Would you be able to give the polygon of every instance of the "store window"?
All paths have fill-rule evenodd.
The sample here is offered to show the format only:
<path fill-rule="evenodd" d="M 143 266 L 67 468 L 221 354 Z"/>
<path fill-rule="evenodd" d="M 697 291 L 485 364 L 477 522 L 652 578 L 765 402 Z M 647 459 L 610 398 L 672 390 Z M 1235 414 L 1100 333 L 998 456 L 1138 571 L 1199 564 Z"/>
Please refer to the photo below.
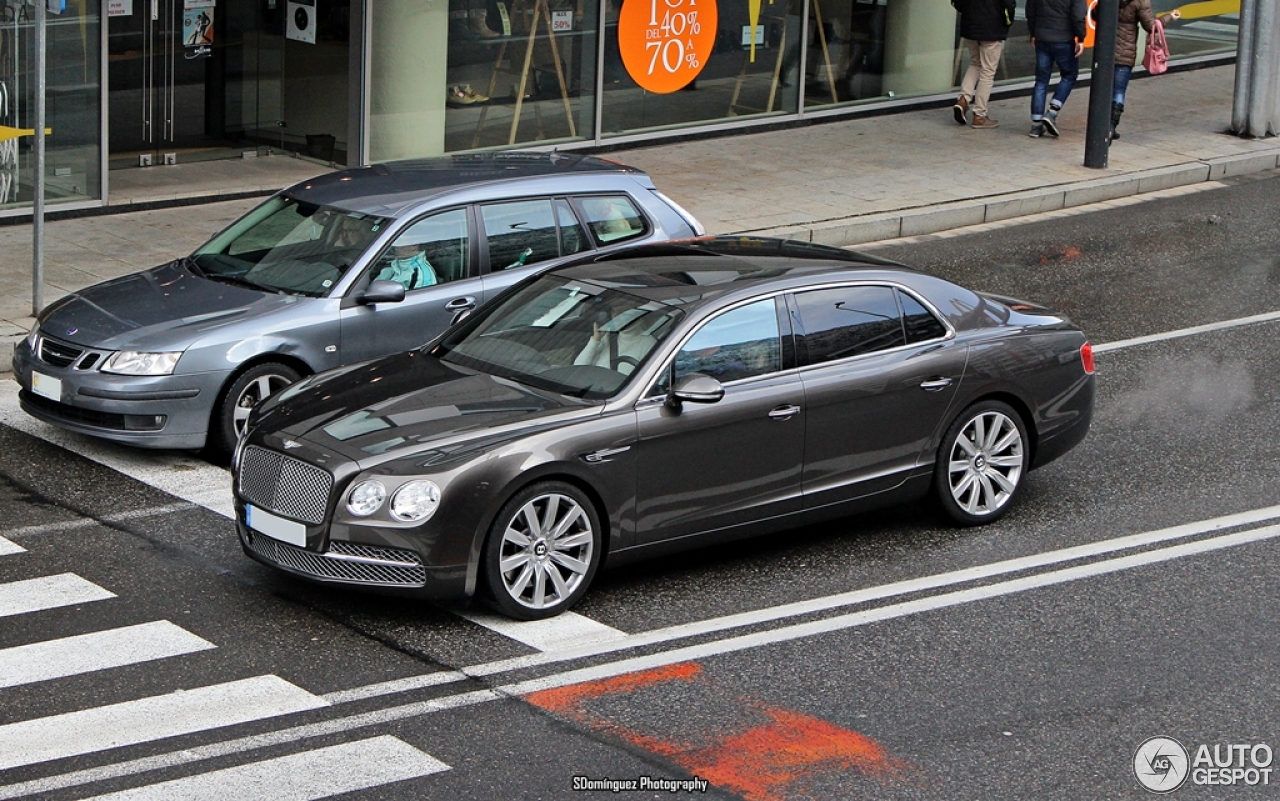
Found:
<path fill-rule="evenodd" d="M 100 0 L 67 3 L 65 12 L 46 16 L 46 127 L 52 131 L 46 138 L 45 198 L 50 205 L 101 198 L 101 97 Z M 34 139 L 23 131 L 34 127 L 35 101 L 35 40 L 34 7 L 29 0 L 0 2 L 0 209 L 29 207 L 34 195 Z"/>

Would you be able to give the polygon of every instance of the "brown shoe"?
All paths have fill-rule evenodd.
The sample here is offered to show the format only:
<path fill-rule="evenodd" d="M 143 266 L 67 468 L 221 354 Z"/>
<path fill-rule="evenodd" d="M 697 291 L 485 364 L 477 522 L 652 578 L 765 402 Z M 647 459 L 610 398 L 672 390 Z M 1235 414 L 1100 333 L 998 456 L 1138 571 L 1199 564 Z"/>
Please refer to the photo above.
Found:
<path fill-rule="evenodd" d="M 975 129 L 989 129 L 999 127 L 999 121 L 985 116 L 975 116 L 971 127 Z"/>
<path fill-rule="evenodd" d="M 952 109 L 954 118 L 959 125 L 964 125 L 968 122 L 967 117 L 969 109 L 969 102 L 966 96 L 962 94 L 959 96 Z"/>

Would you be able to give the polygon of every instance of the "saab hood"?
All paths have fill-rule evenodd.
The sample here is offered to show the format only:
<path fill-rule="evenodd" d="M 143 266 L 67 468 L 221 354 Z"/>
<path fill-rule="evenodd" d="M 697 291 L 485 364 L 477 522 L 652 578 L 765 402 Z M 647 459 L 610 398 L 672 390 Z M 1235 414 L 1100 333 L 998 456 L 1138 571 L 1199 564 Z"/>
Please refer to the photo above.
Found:
<path fill-rule="evenodd" d="M 284 295 L 219 282 L 199 277 L 176 261 L 171 263 L 97 284 L 69 295 L 50 305 L 40 316 L 40 325 L 47 335 L 90 348 L 166 351 L 185 349 L 205 330 L 212 326 L 257 316 L 304 299 L 298 296 Z"/>

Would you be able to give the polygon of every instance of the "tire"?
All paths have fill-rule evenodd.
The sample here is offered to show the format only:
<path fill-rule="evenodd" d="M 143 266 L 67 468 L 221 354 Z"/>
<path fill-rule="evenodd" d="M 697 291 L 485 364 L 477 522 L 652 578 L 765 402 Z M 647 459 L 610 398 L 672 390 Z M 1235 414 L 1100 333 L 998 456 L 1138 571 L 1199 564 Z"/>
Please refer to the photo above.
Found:
<path fill-rule="evenodd" d="M 210 453 L 222 457 L 229 456 L 243 430 L 245 421 L 251 408 L 262 400 L 299 380 L 301 375 L 289 366 L 276 362 L 269 362 L 256 365 L 238 375 L 223 394 L 211 418 L 207 449 Z"/>
<path fill-rule="evenodd" d="M 581 490 L 565 482 L 551 481 L 531 485 L 515 495 L 502 507 L 491 528 L 484 552 L 484 577 L 491 603 L 500 613 L 519 620 L 533 620 L 553 617 L 572 607 L 585 593 L 599 566 L 602 556 L 601 526 L 593 504 Z"/>
<path fill-rule="evenodd" d="M 960 525 L 971 526 L 993 522 L 1005 514 L 1017 498 L 1029 467 L 1029 442 L 1024 424 L 1018 412 L 1005 403 L 988 399 L 972 405 L 956 418 L 946 432 L 939 447 L 933 479 L 935 497 L 945 515 Z"/>

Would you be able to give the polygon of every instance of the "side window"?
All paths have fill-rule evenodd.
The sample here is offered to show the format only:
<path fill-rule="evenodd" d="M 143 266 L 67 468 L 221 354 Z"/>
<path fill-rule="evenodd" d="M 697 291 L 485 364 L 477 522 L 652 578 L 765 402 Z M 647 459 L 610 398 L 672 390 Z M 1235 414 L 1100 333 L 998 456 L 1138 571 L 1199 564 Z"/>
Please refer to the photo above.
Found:
<path fill-rule="evenodd" d="M 627 195 L 610 195 L 608 196 L 590 196 L 579 199 L 579 208 L 588 227 L 591 231 L 597 243 L 601 245 L 609 244 L 639 237 L 648 232 L 648 223 Z"/>
<path fill-rule="evenodd" d="M 484 205 L 480 207 L 484 230 L 488 245 L 490 270 L 496 272 L 559 257 L 560 249 L 556 219 L 550 198 Z"/>
<path fill-rule="evenodd" d="M 572 255 L 590 249 L 592 246 L 576 216 L 566 200 L 558 198 L 555 202 L 555 208 L 560 230 L 561 255 Z"/>
<path fill-rule="evenodd" d="M 810 363 L 815 364 L 886 349 L 905 344 L 902 321 L 893 288 L 881 286 L 852 286 L 796 293 L 795 297 Z"/>
<path fill-rule="evenodd" d="M 469 250 L 466 210 L 456 209 L 431 216 L 414 223 L 396 238 L 389 248 L 380 257 L 374 268 L 374 279 L 399 281 L 409 291 L 460 279 L 467 276 Z"/>
<path fill-rule="evenodd" d="M 723 383 L 778 371 L 781 367 L 780 335 L 775 300 L 771 298 L 726 312 L 706 322 L 685 344 L 675 357 L 675 380 L 693 373 L 701 373 L 715 378 Z M 655 389 L 664 394 L 668 389 L 669 372 L 665 372 Z"/>
<path fill-rule="evenodd" d="M 900 290 L 898 294 L 903 310 L 903 317 L 907 344 L 913 344 L 943 337 L 948 333 L 946 327 L 914 297 Z"/>

